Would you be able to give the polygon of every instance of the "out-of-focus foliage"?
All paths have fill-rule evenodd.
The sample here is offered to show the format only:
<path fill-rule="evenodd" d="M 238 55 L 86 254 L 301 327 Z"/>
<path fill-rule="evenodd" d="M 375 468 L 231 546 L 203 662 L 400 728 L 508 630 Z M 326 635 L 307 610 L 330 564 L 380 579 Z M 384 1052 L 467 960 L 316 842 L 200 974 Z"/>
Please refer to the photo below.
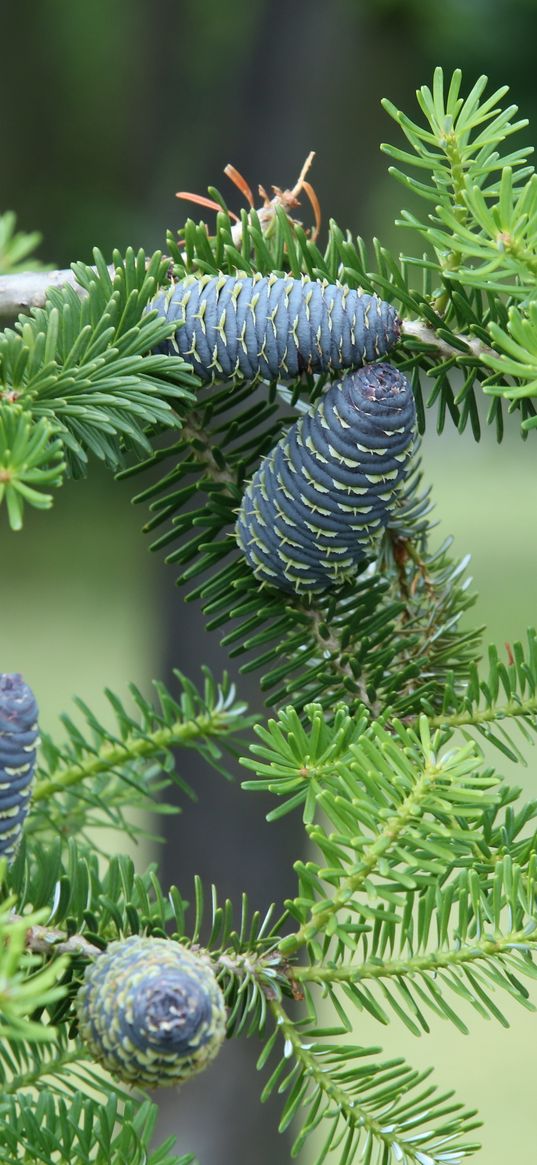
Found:
<path fill-rule="evenodd" d="M 0 275 L 13 274 L 19 271 L 36 271 L 46 269 L 38 260 L 33 257 L 32 252 L 41 244 L 42 236 L 38 231 L 27 233 L 16 229 L 16 217 L 13 212 L 8 211 L 0 215 Z"/>

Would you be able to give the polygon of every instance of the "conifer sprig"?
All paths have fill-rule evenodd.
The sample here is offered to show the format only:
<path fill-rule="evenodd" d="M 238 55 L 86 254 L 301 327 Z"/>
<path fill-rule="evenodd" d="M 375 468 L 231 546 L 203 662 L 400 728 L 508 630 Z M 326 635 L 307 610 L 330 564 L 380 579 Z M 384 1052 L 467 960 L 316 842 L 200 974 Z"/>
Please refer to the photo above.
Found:
<path fill-rule="evenodd" d="M 68 960 L 61 957 L 50 964 L 43 966 L 43 959 L 28 952 L 26 948 L 26 936 L 28 928 L 45 920 L 48 910 L 36 911 L 21 918 L 13 918 L 14 899 L 4 895 L 0 910 L 0 1035 L 3 1040 L 22 1044 L 53 1041 L 56 1034 L 54 1029 L 33 1021 L 32 1013 L 39 1009 L 49 1007 L 65 995 L 65 989 L 61 984 L 61 978 L 68 965 Z"/>
<path fill-rule="evenodd" d="M 177 357 L 166 358 L 151 353 L 157 344 L 170 335 L 171 328 L 146 310 L 159 287 L 167 280 L 168 265 L 159 252 L 147 260 L 143 252 L 128 251 L 124 259 L 115 252 L 113 278 L 101 254 L 95 251 L 95 268 L 80 264 L 74 265 L 79 287 L 51 288 L 45 305 L 20 318 L 14 329 L 8 327 L 0 337 L 0 451 L 5 445 L 6 471 L 20 505 L 11 504 L 10 517 L 15 528 L 21 527 L 21 501 L 44 506 L 43 496 L 30 489 L 33 482 L 61 483 L 60 451 L 71 474 L 79 476 L 86 472 L 89 454 L 105 461 L 112 469 L 121 465 L 126 449 L 145 455 L 151 448 L 148 435 L 161 427 L 174 428 L 181 424 L 175 406 L 193 399 L 191 389 L 197 383 L 188 366 Z M 18 439 L 11 431 L 18 420 Z"/>
<path fill-rule="evenodd" d="M 314 1157 L 315 1165 L 321 1165 L 329 1153 L 339 1152 L 338 1161 L 346 1163 L 358 1157 L 374 1165 L 440 1165 L 444 1162 L 457 1165 L 478 1146 L 466 1138 L 479 1124 L 473 1111 L 465 1111 L 460 1103 L 453 1100 L 453 1093 L 441 1093 L 426 1081 L 431 1073 L 414 1071 L 401 1059 L 379 1062 L 371 1059 L 379 1050 L 341 1043 L 346 1029 L 323 1029 L 291 1021 L 280 1003 L 270 1004 L 276 1024 L 274 1036 L 268 1041 L 257 1065 L 263 1067 L 278 1038 L 284 1039 L 283 1057 L 278 1060 L 262 1093 L 265 1101 L 275 1089 L 286 1097 L 279 1126 L 282 1133 L 305 1109 L 305 1115 L 294 1140 L 292 1154 L 296 1155 L 313 1131 L 326 1121 L 319 1130 L 321 1147 Z"/>
<path fill-rule="evenodd" d="M 194 748 L 217 770 L 226 774 L 224 751 L 237 751 L 241 735 L 251 724 L 245 704 L 237 699 L 234 686 L 225 675 L 221 684 L 216 682 L 208 669 L 204 669 L 204 683 L 202 693 L 179 671 L 174 672 L 178 690 L 176 694 L 159 682 L 155 682 L 156 704 L 145 697 L 135 684 L 129 686 L 131 707 L 108 689 L 106 694 L 115 722 L 113 728 L 104 724 L 81 699 L 75 701 L 84 722 L 80 724 L 67 715 L 61 716 L 68 742 L 59 745 L 46 733 L 42 740 L 42 758 L 38 771 L 27 828 L 28 835 L 56 832 L 65 837 L 104 825 L 136 834 L 140 830 L 130 822 L 127 811 L 135 807 L 146 811 L 163 813 L 173 811 L 157 795 L 174 782 L 188 798 L 196 798 L 193 789 L 175 770 L 173 749 Z"/>
<path fill-rule="evenodd" d="M 518 109 L 514 104 L 502 110 L 500 103 L 508 92 L 507 85 L 485 97 L 487 78 L 481 75 L 465 99 L 460 95 L 462 72 L 455 69 L 446 92 L 442 68 L 436 68 L 432 88 L 423 85 L 416 94 L 426 126 L 413 121 L 385 99 L 383 106 L 401 128 L 412 148 L 413 153 L 388 145 L 382 147 L 385 152 L 405 166 L 404 170 L 392 166 L 391 173 L 407 187 L 433 207 L 425 220 L 403 211 L 402 224 L 421 234 L 432 248 L 437 269 L 444 279 L 483 286 L 483 281 L 498 271 L 503 278 L 499 285 L 492 282 L 493 290 L 508 290 L 502 280 L 520 272 L 512 267 L 513 258 L 507 237 L 501 238 L 502 231 L 507 231 L 513 218 L 527 217 L 526 206 L 530 205 L 534 186 L 532 166 L 526 164 L 532 148 L 524 147 L 508 154 L 497 148 L 529 123 L 524 119 L 514 120 Z M 430 180 L 423 183 L 407 173 L 408 166 L 426 173 Z M 513 176 L 515 188 L 525 184 L 513 197 L 522 201 L 517 214 L 512 200 Z M 441 294 L 436 308 L 445 311 L 449 300 Z M 475 270 L 470 259 L 482 260 Z"/>
<path fill-rule="evenodd" d="M 169 1138 L 155 1150 L 150 1148 L 157 1117 L 157 1106 L 148 1101 L 127 1100 L 112 1096 L 100 1104 L 80 1093 L 68 1099 L 44 1091 L 36 1098 L 32 1092 L 21 1092 L 17 1098 L 10 1096 L 0 1102 L 4 1161 L 9 1165 L 16 1165 L 24 1151 L 26 1161 L 52 1161 L 56 1158 L 72 1161 L 79 1165 L 94 1165 L 97 1159 L 115 1165 L 161 1165 L 194 1165 L 193 1155 L 181 1156 L 171 1153 L 175 1138 Z M 99 1157 L 94 1156 L 97 1147 Z"/>
<path fill-rule="evenodd" d="M 446 683 L 442 713 L 435 714 L 425 700 L 423 706 L 430 713 L 429 724 L 434 727 L 443 726 L 449 733 L 456 729 L 476 731 L 513 761 L 526 763 L 517 742 L 518 735 L 527 743 L 533 742 L 533 734 L 537 729 L 537 642 L 535 629 L 529 628 L 527 634 L 527 645 L 517 641 L 512 645 L 506 645 L 507 661 L 495 645 L 490 645 L 488 651 L 488 674 L 484 675 L 476 665 L 471 665 L 468 684 L 462 691 L 456 692 L 452 683 Z"/>
<path fill-rule="evenodd" d="M 32 256 L 32 252 L 38 247 L 43 239 L 39 231 L 27 232 L 18 230 L 16 226 L 16 215 L 11 211 L 7 211 L 0 215 L 0 275 L 14 274 L 19 271 L 32 271 L 46 270 L 45 266 Z"/>

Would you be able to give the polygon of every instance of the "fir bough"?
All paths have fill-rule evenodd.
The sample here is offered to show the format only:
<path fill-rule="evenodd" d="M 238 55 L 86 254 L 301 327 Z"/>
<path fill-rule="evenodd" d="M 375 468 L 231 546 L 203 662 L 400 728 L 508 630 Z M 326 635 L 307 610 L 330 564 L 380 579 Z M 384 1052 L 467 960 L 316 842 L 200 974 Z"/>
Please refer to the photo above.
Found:
<path fill-rule="evenodd" d="M 225 1004 L 228 1036 L 258 1038 L 264 1099 L 276 1089 L 283 1098 L 280 1129 L 292 1126 L 295 1154 L 314 1133 L 317 1160 L 343 1165 L 457 1165 L 475 1150 L 475 1111 L 402 1061 L 356 1043 L 355 1019 L 363 1010 L 382 1026 L 397 1016 L 417 1036 L 438 1016 L 466 1032 L 472 1011 L 504 1024 L 503 999 L 531 1009 L 537 941 L 537 801 L 526 803 L 483 761 L 481 738 L 517 761 L 537 728 L 537 651 L 534 631 L 504 655 L 493 645 L 483 666 L 481 630 L 460 621 L 472 605 L 466 558 L 453 556 L 450 538 L 431 548 L 431 502 L 417 457 L 401 481 L 381 539 L 369 547 L 353 578 L 326 594 L 304 594 L 257 581 L 233 534 L 238 510 L 261 461 L 304 413 L 320 407 L 333 363 L 318 377 L 307 366 L 290 384 L 245 382 L 241 366 L 228 380 L 208 385 L 215 368 L 197 378 L 183 357 L 167 354 L 177 326 L 156 311 L 185 277 L 212 276 L 230 291 L 238 278 L 311 280 L 377 295 L 402 318 L 401 338 L 389 357 L 412 383 L 420 431 L 432 413 L 441 432 L 448 420 L 480 437 L 479 395 L 491 397 L 487 419 L 502 437 L 506 414 L 513 413 L 525 436 L 536 425 L 535 280 L 537 232 L 535 180 L 526 149 L 513 149 L 510 138 L 522 125 L 513 106 L 503 109 L 504 88 L 487 97 L 484 77 L 464 97 L 458 70 L 447 84 L 438 69 L 431 88 L 420 88 L 418 122 L 385 103 L 407 142 L 387 147 L 397 179 L 423 200 L 423 214 L 402 212 L 410 254 L 394 257 L 377 241 L 371 250 L 331 222 L 324 251 L 295 221 L 276 192 L 269 217 L 250 209 L 234 227 L 219 194 L 215 231 L 192 221 L 168 240 L 168 256 L 115 255 L 112 273 L 97 253 L 94 267 L 75 265 L 76 285 L 58 289 L 0 339 L 0 490 L 14 528 L 22 524 L 22 503 L 51 504 L 41 490 L 85 471 L 91 454 L 131 475 L 154 471 L 135 499 L 151 506 L 147 523 L 192 599 L 201 600 L 209 629 L 222 628 L 224 645 L 260 678 L 275 713 L 245 742 L 251 721 L 231 686 L 206 674 L 203 693 L 179 673 L 174 692 L 158 684 L 154 704 L 132 686 L 130 704 L 108 692 L 116 722 L 110 730 L 79 700 L 82 722 L 65 715 L 66 744 L 44 738 L 23 844 L 3 877 L 0 919 L 0 1002 L 2 1013 L 0 1140 L 2 1161 L 68 1160 L 186 1165 L 169 1144 L 151 1148 L 156 1107 L 96 1067 L 76 1028 L 91 1025 L 80 983 L 98 981 L 106 960 L 144 944 L 168 942 L 171 958 L 208 968 Z M 106 823 L 132 832 L 131 807 L 170 811 L 160 794 L 173 781 L 192 797 L 182 773 L 183 748 L 194 748 L 225 774 L 225 751 L 240 752 L 249 774 L 243 788 L 273 794 L 272 821 L 289 812 L 302 813 L 308 852 L 295 862 L 296 893 L 264 916 L 221 899 L 215 887 L 163 887 L 155 865 L 140 873 L 126 856 L 103 862 L 88 830 Z M 136 1047 L 137 975 L 127 978 L 117 1000 L 107 986 L 107 1040 L 127 1029 Z M 172 993 L 158 1004 L 158 1024 L 175 1024 Z M 168 448 L 153 438 L 177 429 Z"/>

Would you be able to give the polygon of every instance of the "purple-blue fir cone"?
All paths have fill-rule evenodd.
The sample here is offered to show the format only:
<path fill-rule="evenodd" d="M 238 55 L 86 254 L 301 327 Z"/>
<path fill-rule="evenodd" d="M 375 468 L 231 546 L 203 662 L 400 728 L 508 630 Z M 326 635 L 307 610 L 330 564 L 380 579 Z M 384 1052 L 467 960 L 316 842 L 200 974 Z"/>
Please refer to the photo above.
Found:
<path fill-rule="evenodd" d="M 377 540 L 391 520 L 396 507 L 401 486 L 407 474 L 414 441 L 416 417 L 411 384 L 398 369 L 387 363 L 370 364 L 332 384 L 316 403 L 311 412 L 299 418 L 263 460 L 245 490 L 236 525 L 237 542 L 255 576 L 259 581 L 289 592 L 314 593 L 341 585 L 353 578 L 361 561 L 374 555 Z"/>
<path fill-rule="evenodd" d="M 306 371 L 311 373 L 337 371 L 358 367 L 388 353 L 400 338 L 401 322 L 394 307 L 373 294 L 324 281 L 256 273 L 252 276 L 219 274 L 186 277 L 159 294 L 151 305 L 166 320 L 177 324 L 175 335 L 156 350 L 179 355 L 190 364 L 203 382 L 234 380 L 294 380 Z"/>
<path fill-rule="evenodd" d="M 12 861 L 21 839 L 23 824 L 29 809 L 32 781 L 35 767 L 38 736 L 38 708 L 34 694 L 19 674 L 0 673 L 0 856 Z"/>
<path fill-rule="evenodd" d="M 175 1085 L 203 1070 L 216 1055 L 225 1037 L 226 1013 L 224 998 L 213 971 L 208 956 L 193 952 L 174 941 L 157 938 L 134 936 L 109 944 L 107 950 L 88 966 L 76 1001 L 80 1036 L 93 1056 L 115 1077 L 126 1082 L 152 1088 Z"/>

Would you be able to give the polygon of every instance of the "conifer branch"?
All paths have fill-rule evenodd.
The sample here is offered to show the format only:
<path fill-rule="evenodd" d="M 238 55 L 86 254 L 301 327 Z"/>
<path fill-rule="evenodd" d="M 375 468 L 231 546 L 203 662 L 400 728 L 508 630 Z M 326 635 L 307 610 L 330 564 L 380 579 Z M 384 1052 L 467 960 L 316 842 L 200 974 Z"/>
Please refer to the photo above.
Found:
<path fill-rule="evenodd" d="M 527 926 L 504 935 L 491 937 L 483 936 L 474 938 L 467 944 L 456 943 L 452 948 L 436 950 L 403 958 L 383 960 L 378 958 L 354 965 L 347 963 L 336 966 L 293 966 L 293 976 L 298 982 L 333 983 L 348 983 L 369 980 L 395 979 L 437 971 L 444 968 L 453 969 L 484 960 L 510 954 L 514 950 L 528 953 L 537 946 L 537 925 L 533 931 Z"/>
<path fill-rule="evenodd" d="M 35 1058 L 33 1065 L 24 1071 L 20 1071 L 2 1080 L 2 1095 L 17 1095 L 24 1089 L 32 1089 L 38 1087 L 43 1087 L 43 1077 L 47 1082 L 46 1087 L 50 1089 L 52 1083 L 55 1078 L 59 1080 L 62 1092 L 68 1091 L 69 1085 L 69 1077 L 74 1074 L 76 1082 L 76 1087 L 80 1087 L 85 1058 L 84 1051 L 78 1042 L 73 1046 L 63 1046 L 58 1035 L 54 1045 L 50 1044 L 39 1048 L 39 1058 Z"/>
<path fill-rule="evenodd" d="M 73 934 L 69 936 L 65 932 L 55 928 L 41 925 L 33 925 L 28 928 L 26 935 L 26 948 L 35 954 L 58 955 L 78 955 L 90 959 L 96 957 L 102 953 L 101 949 L 89 941 L 81 934 Z M 13 922 L 24 922 L 22 917 L 15 914 L 11 916 Z"/>
<path fill-rule="evenodd" d="M 489 672 L 483 675 L 474 663 L 470 666 L 468 684 L 458 692 L 450 679 L 446 684 L 442 712 L 428 707 L 429 721 L 432 728 L 443 728 L 449 731 L 459 728 L 474 728 L 512 760 L 519 761 L 523 759 L 508 733 L 508 722 L 513 721 L 527 740 L 531 739 L 528 729 L 537 731 L 537 637 L 534 628 L 527 631 L 527 643 L 506 644 L 507 663 L 496 646 L 491 644 L 488 650 Z M 492 731 L 497 724 L 501 736 Z"/>
<path fill-rule="evenodd" d="M 10 323 L 20 314 L 28 313 L 35 308 L 44 308 L 47 296 L 52 289 L 62 289 L 69 286 L 83 299 L 87 294 L 86 289 L 81 286 L 73 270 L 69 268 L 50 271 L 24 271 L 0 276 L 0 327 Z M 110 265 L 109 270 L 112 277 L 115 269 Z"/>
<path fill-rule="evenodd" d="M 173 747 L 188 747 L 198 742 L 203 743 L 212 737 L 222 737 L 228 735 L 232 729 L 227 714 L 215 713 L 199 717 L 189 722 L 177 722 L 171 726 L 156 730 L 145 737 L 133 736 L 115 745 L 107 743 L 101 746 L 95 756 L 90 756 L 83 762 L 60 768 L 49 777 L 37 782 L 33 795 L 33 801 L 38 802 L 49 799 L 61 791 L 104 772 L 108 772 L 133 761 L 152 758 Z"/>
<path fill-rule="evenodd" d="M 321 1165 L 330 1149 L 340 1148 L 344 1160 L 355 1159 L 356 1151 L 361 1149 L 365 1159 L 378 1165 L 395 1165 L 399 1162 L 436 1165 L 447 1160 L 456 1165 L 478 1146 L 461 1143 L 460 1139 L 477 1126 L 474 1113 L 463 1110 L 451 1093 L 441 1094 L 430 1084 L 423 1086 L 430 1072 L 415 1072 L 399 1058 L 379 1063 L 371 1060 L 371 1054 L 380 1050 L 327 1042 L 325 1037 L 345 1034 L 343 1029 L 319 1030 L 291 1020 L 279 1001 L 273 1000 L 268 1004 L 276 1023 L 276 1031 L 267 1044 L 270 1051 L 278 1035 L 284 1038 L 284 1053 L 263 1092 L 264 1100 L 277 1085 L 279 1093 L 288 1093 L 279 1127 L 282 1132 L 303 1109 L 305 1115 L 292 1149 L 294 1157 L 323 1117 L 327 1117 L 329 1130 L 316 1161 Z M 267 1057 L 265 1048 L 257 1066 L 263 1066 Z"/>
<path fill-rule="evenodd" d="M 324 1097 L 343 1118 L 346 1124 L 351 1127 L 357 1126 L 363 1128 L 368 1133 L 378 1138 L 385 1139 L 385 1134 L 380 1124 L 363 1108 L 350 1099 L 347 1093 L 326 1070 L 326 1066 L 314 1055 L 305 1041 L 301 1030 L 288 1016 L 279 1000 L 272 1000 L 269 1006 L 281 1035 L 309 1078 Z M 419 1156 L 413 1154 L 411 1159 L 419 1162 Z"/>
<path fill-rule="evenodd" d="M 30 1162 L 70 1161 L 80 1165 L 95 1165 L 95 1147 L 103 1147 L 101 1158 L 109 1165 L 153 1165 L 194 1165 L 194 1156 L 170 1154 L 176 1138 L 169 1138 L 162 1144 L 152 1149 L 157 1109 L 149 1100 L 130 1100 L 117 1090 L 98 1102 L 94 1094 L 97 1075 L 89 1083 L 89 1096 L 80 1091 L 72 1095 L 55 1095 L 45 1088 L 36 1096 L 32 1091 L 8 1097 L 2 1107 L 2 1137 L 3 1161 L 8 1165 L 21 1161 Z"/>
<path fill-rule="evenodd" d="M 348 875 L 341 878 L 338 889 L 329 902 L 314 903 L 311 908 L 310 918 L 301 924 L 295 933 L 285 938 L 281 947 L 286 956 L 293 954 L 310 941 L 315 935 L 324 931 L 331 919 L 347 906 L 349 902 L 364 886 L 368 879 L 378 867 L 389 850 L 395 845 L 409 823 L 420 814 L 422 803 L 434 787 L 436 778 L 444 776 L 444 770 L 441 764 L 426 763 L 409 794 L 403 799 L 396 813 L 390 816 L 385 822 L 372 843 L 363 850 L 358 868 Z"/>
<path fill-rule="evenodd" d="M 128 686 L 134 710 L 108 689 L 105 693 L 114 715 L 114 725 L 109 729 L 81 699 L 74 700 L 83 719 L 82 724 L 63 714 L 62 721 L 67 733 L 67 742 L 58 745 L 45 733 L 42 737 L 41 761 L 26 827 L 26 833 L 82 834 L 92 826 L 111 826 L 136 837 L 143 829 L 131 821 L 125 810 L 134 808 L 153 813 L 179 812 L 157 795 L 172 783 L 191 799 L 196 799 L 193 790 L 175 769 L 173 749 L 184 747 L 198 750 L 210 765 L 225 776 L 229 776 L 223 753 L 236 751 L 241 735 L 252 723 L 244 703 L 237 700 L 235 689 L 226 676 L 217 684 L 208 669 L 203 668 L 204 682 L 200 692 L 181 672 L 175 671 L 178 693 L 160 683 L 154 683 L 157 700 L 147 699 L 134 684 Z"/>
<path fill-rule="evenodd" d="M 403 319 L 401 332 L 402 336 L 434 349 L 442 358 L 453 359 L 460 364 L 468 364 L 468 357 L 481 363 L 487 358 L 496 356 L 493 349 L 478 338 L 469 334 L 455 333 L 454 338 L 457 343 L 450 343 L 436 332 L 434 328 L 422 319 Z"/>
<path fill-rule="evenodd" d="M 470 727 L 509 719 L 526 718 L 533 719 L 537 714 L 537 695 L 531 695 L 526 700 L 516 699 L 510 700 L 503 704 L 490 707 L 436 715 L 430 717 L 429 721 L 431 728 L 453 728 Z"/>
<path fill-rule="evenodd" d="M 37 1010 L 49 1007 L 65 997 L 66 989 L 61 980 L 68 967 L 68 958 L 63 954 L 51 964 L 43 964 L 43 960 L 29 951 L 27 944 L 27 933 L 29 928 L 40 925 L 50 911 L 46 910 L 33 911 L 24 918 L 19 917 L 13 913 L 14 898 L 4 901 L 0 915 L 0 1038 L 7 1043 L 11 1041 L 49 1042 L 54 1040 L 57 1033 L 50 1025 L 41 1024 L 28 1017 Z"/>

